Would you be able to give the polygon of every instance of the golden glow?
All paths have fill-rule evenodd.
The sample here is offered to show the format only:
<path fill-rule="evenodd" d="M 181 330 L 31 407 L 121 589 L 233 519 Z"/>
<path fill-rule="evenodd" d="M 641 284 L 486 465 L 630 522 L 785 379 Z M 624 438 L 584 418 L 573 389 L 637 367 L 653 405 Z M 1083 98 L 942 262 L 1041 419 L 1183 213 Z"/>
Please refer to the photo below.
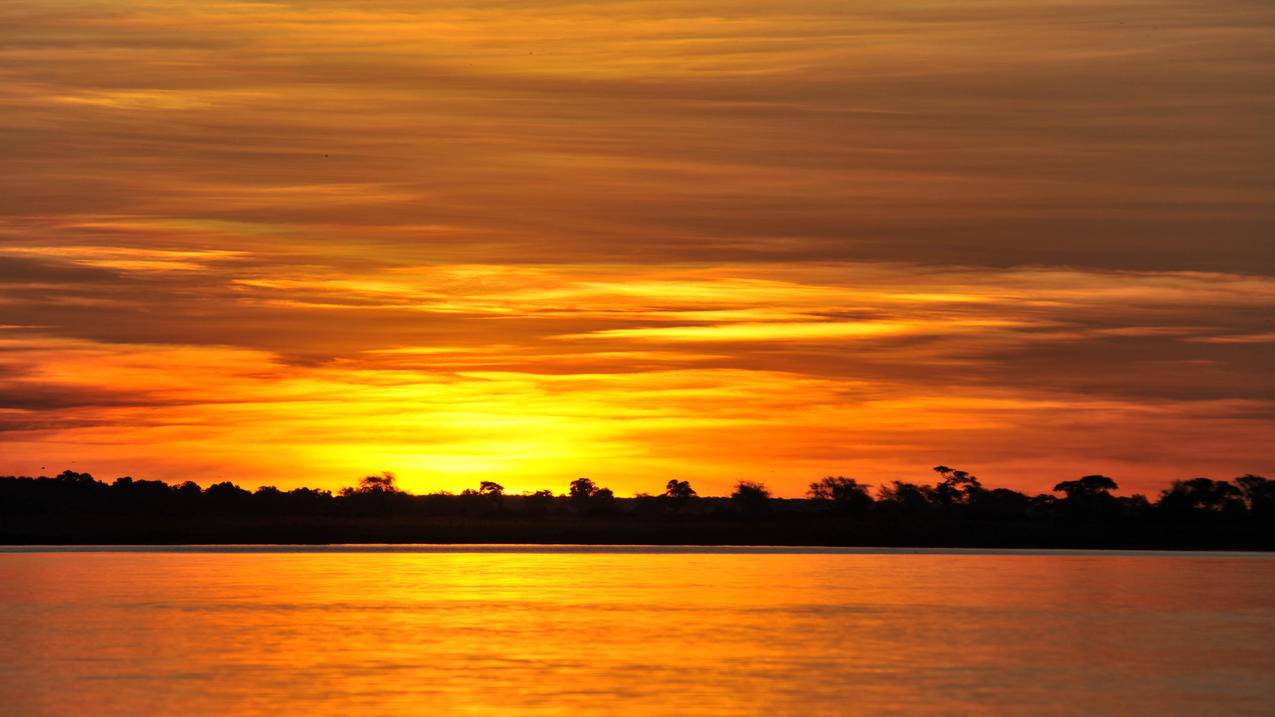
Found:
<path fill-rule="evenodd" d="M 962 466 L 996 482 L 1035 491 L 1082 472 L 1107 472 L 1135 490 L 1194 473 L 1269 472 L 1271 442 L 1272 179 L 1267 126 L 1275 101 L 1256 90 L 1273 75 L 1264 58 L 1275 18 L 1256 0 L 1222 0 L 1204 17 L 1163 0 L 1117 0 L 1100 8 L 1069 2 L 669 2 L 359 3 L 57 3 L 17 0 L 0 12 L 0 132 L 0 366 L 0 474 L 88 468 L 97 474 L 339 487 L 373 471 L 394 470 L 410 490 L 460 489 L 492 477 L 514 490 L 557 488 L 584 474 L 621 492 L 654 491 L 675 475 L 712 494 L 739 478 L 761 479 L 789 496 L 825 473 L 921 480 L 934 463 Z"/>

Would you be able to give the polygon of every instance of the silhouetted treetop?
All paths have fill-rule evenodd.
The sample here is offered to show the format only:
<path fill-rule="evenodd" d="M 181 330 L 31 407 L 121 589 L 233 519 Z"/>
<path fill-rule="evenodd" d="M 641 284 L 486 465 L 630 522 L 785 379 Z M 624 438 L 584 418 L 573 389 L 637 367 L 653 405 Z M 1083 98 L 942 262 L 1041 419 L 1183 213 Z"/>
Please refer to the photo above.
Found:
<path fill-rule="evenodd" d="M 856 479 L 839 476 L 829 476 L 810 484 L 807 496 L 813 500 L 831 502 L 838 510 L 848 513 L 859 513 L 865 511 L 872 505 L 873 501 L 868 491 L 869 486 L 859 483 Z"/>
<path fill-rule="evenodd" d="M 1088 475 L 1079 479 L 1060 482 L 1053 487 L 1052 491 L 1064 493 L 1068 499 L 1081 499 L 1101 496 L 1110 498 L 1110 491 L 1117 490 L 1118 486 L 1115 481 L 1104 475 Z"/>
<path fill-rule="evenodd" d="M 1235 513 L 1245 510 L 1244 495 L 1240 488 L 1226 481 L 1215 481 L 1201 476 L 1188 480 L 1174 481 L 1170 488 L 1163 491 L 1159 504 L 1161 509 L 1172 512 Z"/>
<path fill-rule="evenodd" d="M 1275 520 L 1275 482 L 1258 475 L 1247 474 L 1236 479 L 1239 488 L 1250 512 L 1256 517 Z"/>
<path fill-rule="evenodd" d="M 740 480 L 736 484 L 731 497 L 737 500 L 765 500 L 770 498 L 771 494 L 768 488 L 761 482 L 746 480 Z"/>
<path fill-rule="evenodd" d="M 687 480 L 670 479 L 666 484 L 664 496 L 671 499 L 680 500 L 686 500 L 696 496 L 696 492 Z"/>
<path fill-rule="evenodd" d="M 741 480 L 736 483 L 731 499 L 741 512 L 748 514 L 757 514 L 768 510 L 771 496 L 769 489 L 762 483 L 748 480 Z"/>
<path fill-rule="evenodd" d="M 929 505 L 932 491 L 928 486 L 922 486 L 914 483 L 895 480 L 888 484 L 883 484 L 878 487 L 878 501 L 890 504 L 904 510 L 918 510 Z"/>
<path fill-rule="evenodd" d="M 590 478 L 579 478 L 570 482 L 568 496 L 574 500 L 586 499 L 592 496 L 598 489 L 597 485 Z"/>
<path fill-rule="evenodd" d="M 595 515 L 613 512 L 615 508 L 615 498 L 613 493 L 609 488 L 601 487 L 588 478 L 580 478 L 571 482 L 569 486 L 568 497 L 575 511 L 582 515 Z"/>
<path fill-rule="evenodd" d="M 361 479 L 357 487 L 341 489 L 343 494 L 393 494 L 401 492 L 395 484 L 395 477 L 393 473 L 385 472 L 378 476 L 367 476 Z"/>
<path fill-rule="evenodd" d="M 982 485 L 977 477 L 963 470 L 954 469 L 941 465 L 932 469 L 944 479 L 932 489 L 932 495 L 937 502 L 946 505 L 968 503 L 973 496 L 982 490 Z"/>

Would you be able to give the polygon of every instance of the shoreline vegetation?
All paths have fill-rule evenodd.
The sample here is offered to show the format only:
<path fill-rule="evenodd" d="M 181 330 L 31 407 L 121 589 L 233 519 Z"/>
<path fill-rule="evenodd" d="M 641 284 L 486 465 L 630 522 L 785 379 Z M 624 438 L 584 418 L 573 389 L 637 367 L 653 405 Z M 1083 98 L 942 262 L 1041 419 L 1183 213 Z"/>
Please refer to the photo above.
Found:
<path fill-rule="evenodd" d="M 228 481 L 202 488 L 190 480 L 179 485 L 123 477 L 106 484 L 87 473 L 65 471 L 55 477 L 0 477 L 0 545 L 83 545 L 419 543 L 803 546 L 1231 550 L 1275 550 L 1275 481 L 1251 474 L 1227 482 L 1202 478 L 1174 481 L 1153 501 L 1141 495 L 1117 496 L 1118 484 L 1108 476 L 1092 475 L 1058 483 L 1051 493 L 1032 496 L 1006 488 L 988 488 L 966 471 L 938 466 L 932 485 L 895 481 L 874 487 L 851 478 L 832 476 L 811 483 L 805 498 L 775 498 L 761 482 L 739 481 L 730 496 L 700 496 L 688 481 L 668 480 L 661 494 L 620 497 L 586 477 L 571 482 L 565 495 L 544 490 L 512 496 L 493 480 L 459 493 L 410 494 L 398 488 L 391 473 L 365 477 L 355 486 L 335 492 L 305 488 L 284 491 L 267 485 L 250 492 Z"/>

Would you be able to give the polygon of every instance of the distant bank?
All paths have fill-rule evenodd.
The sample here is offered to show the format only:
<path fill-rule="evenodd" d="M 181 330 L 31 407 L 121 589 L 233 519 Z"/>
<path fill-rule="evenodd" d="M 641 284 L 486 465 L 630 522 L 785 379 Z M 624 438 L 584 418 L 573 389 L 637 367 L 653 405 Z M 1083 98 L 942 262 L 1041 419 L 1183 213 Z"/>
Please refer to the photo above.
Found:
<path fill-rule="evenodd" d="M 545 491 L 511 496 L 491 480 L 460 494 L 413 495 L 397 489 L 392 475 L 370 476 L 339 493 L 304 488 L 286 491 L 266 486 L 251 492 L 227 482 L 203 488 L 191 482 L 178 485 L 122 477 L 109 484 L 70 470 L 53 477 L 0 477 L 0 545 L 236 544 L 372 544 L 376 543 L 811 546 L 1095 549 L 1275 550 L 1275 482 L 1252 474 L 1229 482 L 1200 478 L 1174 482 L 1153 502 L 1142 496 L 1115 496 L 1115 481 L 1097 474 L 1057 484 L 1053 495 L 1030 496 L 1003 488 L 987 489 L 970 473 L 938 466 L 939 481 L 929 486 L 896 481 L 875 490 L 851 478 L 831 477 L 812 483 L 806 499 L 773 498 L 763 484 L 741 480 L 730 497 L 699 497 L 687 481 L 669 480 L 662 494 L 620 498 L 586 478 L 572 481 L 565 495 Z"/>
<path fill-rule="evenodd" d="M 96 517 L 6 516 L 0 520 L 0 545 L 356 544 L 416 543 L 420 544 L 681 545 L 1005 548 L 1206 550 L 1275 550 L 1275 536 L 1268 525 L 1189 525 L 1154 522 L 1120 526 L 1084 523 L 1051 524 L 947 519 L 897 522 L 891 520 L 780 516 L 762 519 L 716 519 L 664 520 L 629 517 L 599 518 L 393 517 L 384 518 L 287 516 L 274 517 L 178 516 L 112 518 Z"/>

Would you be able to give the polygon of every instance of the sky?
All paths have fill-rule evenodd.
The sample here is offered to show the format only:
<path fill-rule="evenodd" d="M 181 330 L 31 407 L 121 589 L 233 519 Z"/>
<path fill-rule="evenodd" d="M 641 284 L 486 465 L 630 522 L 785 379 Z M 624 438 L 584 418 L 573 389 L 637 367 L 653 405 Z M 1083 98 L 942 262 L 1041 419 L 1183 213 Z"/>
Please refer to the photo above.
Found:
<path fill-rule="evenodd" d="M 336 488 L 390 470 L 409 491 L 458 490 L 491 478 L 513 491 L 555 489 L 585 475 L 623 495 L 658 491 L 674 476 L 714 495 L 747 478 L 794 497 L 823 475 L 930 482 L 937 463 L 971 470 L 988 484 L 1038 492 L 1086 473 L 1107 473 L 1127 492 L 1155 493 L 1173 479 L 1275 472 L 1275 43 L 1275 6 L 1266 0 L 660 0 L 576 3 L 558 0 L 294 2 L 7 0 L 0 14 L 0 475 L 54 473 L 65 468 L 164 480 Z"/>

